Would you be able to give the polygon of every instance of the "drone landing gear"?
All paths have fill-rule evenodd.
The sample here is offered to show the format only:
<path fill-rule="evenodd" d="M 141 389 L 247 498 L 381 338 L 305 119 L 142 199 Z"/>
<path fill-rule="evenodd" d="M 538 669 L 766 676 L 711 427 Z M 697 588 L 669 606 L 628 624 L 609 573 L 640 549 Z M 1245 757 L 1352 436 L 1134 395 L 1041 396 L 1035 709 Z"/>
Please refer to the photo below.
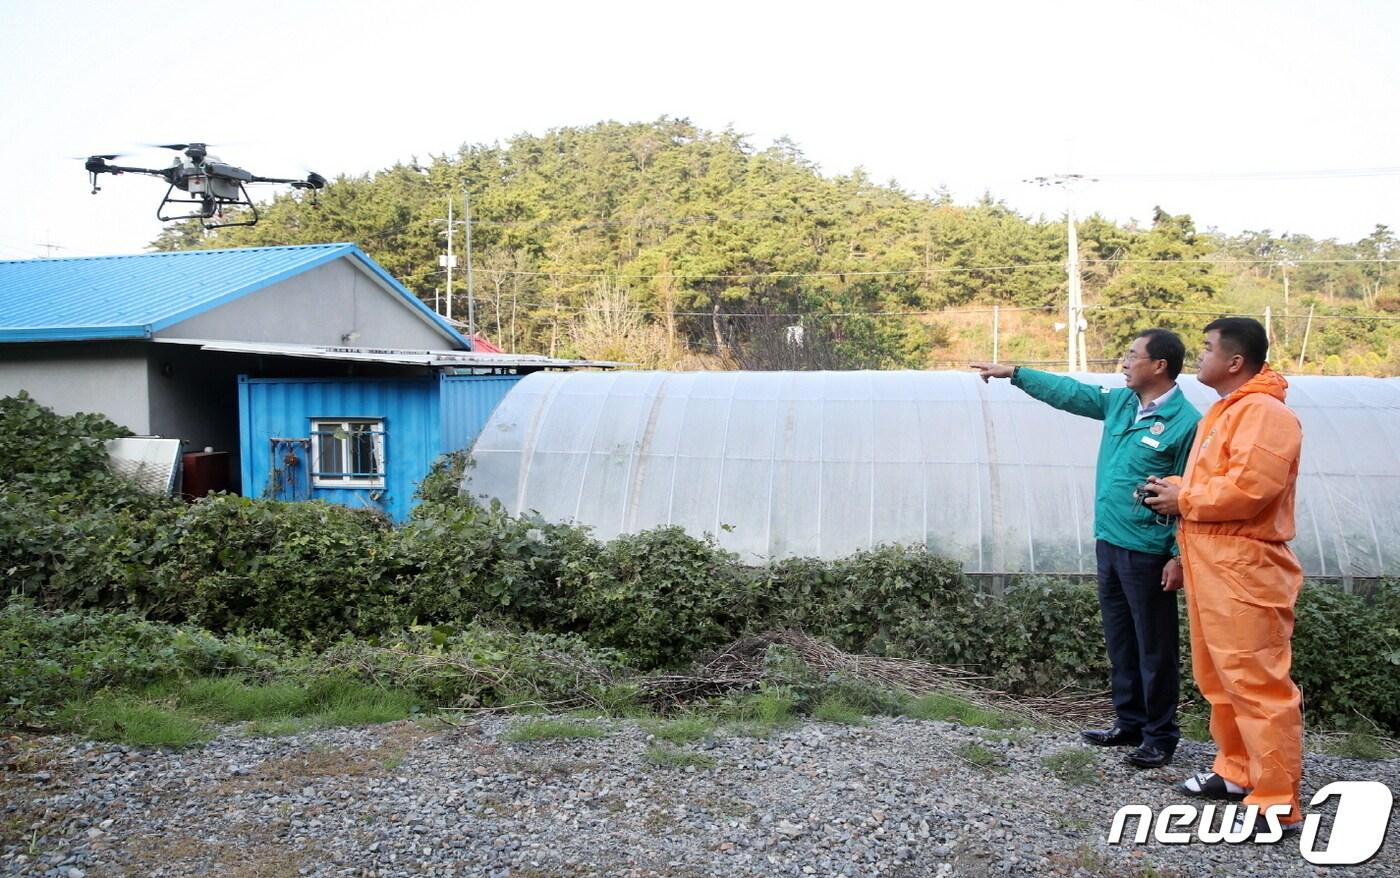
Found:
<path fill-rule="evenodd" d="M 249 226 L 258 223 L 259 215 L 255 205 L 249 197 L 243 185 L 239 182 L 237 198 L 218 198 L 207 192 L 192 192 L 190 198 L 171 198 L 172 194 L 177 188 L 175 184 L 170 185 L 157 210 L 157 219 L 163 222 L 187 219 L 200 219 L 202 227 L 206 230 L 228 227 Z M 251 218 L 236 222 L 222 222 L 225 207 L 246 207 L 251 214 Z M 197 212 L 181 215 L 165 215 L 166 206 L 176 204 L 188 204 L 199 205 Z M 220 221 L 210 223 L 211 219 Z"/>

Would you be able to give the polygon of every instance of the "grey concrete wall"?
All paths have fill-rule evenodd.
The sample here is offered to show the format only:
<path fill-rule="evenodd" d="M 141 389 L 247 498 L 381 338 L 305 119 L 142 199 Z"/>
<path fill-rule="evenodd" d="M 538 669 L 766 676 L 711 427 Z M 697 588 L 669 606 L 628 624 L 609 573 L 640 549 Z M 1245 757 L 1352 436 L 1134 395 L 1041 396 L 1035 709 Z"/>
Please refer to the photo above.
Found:
<path fill-rule="evenodd" d="M 63 415 L 85 412 L 99 412 L 137 434 L 152 434 L 147 383 L 148 365 L 144 342 L 46 344 L 0 344 L 0 396 L 13 396 L 23 389 L 42 404 Z"/>
<path fill-rule="evenodd" d="M 348 258 L 341 258 L 158 332 L 158 337 L 294 343 L 316 345 L 444 350 L 451 349 L 451 341 L 416 313 L 375 277 Z M 357 332 L 358 338 L 347 341 L 346 337 Z"/>
<path fill-rule="evenodd" d="M 182 451 L 199 451 L 206 447 L 230 453 L 230 486 L 237 490 L 239 443 L 237 381 L 238 365 L 213 357 L 197 348 L 171 344 L 149 344 L 148 349 L 147 376 L 149 391 L 149 417 L 153 433 L 183 440 Z"/>

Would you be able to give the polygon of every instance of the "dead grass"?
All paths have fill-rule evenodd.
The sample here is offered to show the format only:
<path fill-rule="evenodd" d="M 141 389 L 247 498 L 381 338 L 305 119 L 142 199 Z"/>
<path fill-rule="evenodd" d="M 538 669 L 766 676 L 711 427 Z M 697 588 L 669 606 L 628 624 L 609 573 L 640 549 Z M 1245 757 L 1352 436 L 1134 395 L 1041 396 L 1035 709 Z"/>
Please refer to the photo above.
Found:
<path fill-rule="evenodd" d="M 172 835 L 130 837 L 122 847 L 127 861 L 116 867 L 125 878 L 144 878 L 158 869 L 170 874 L 219 876 L 223 878 L 296 878 L 304 866 L 326 859 L 320 849 L 304 846 L 295 846 L 276 839 L 266 827 L 258 824 L 244 823 L 235 827 L 236 840 L 216 842 Z"/>
<path fill-rule="evenodd" d="M 214 788 L 213 795 L 228 796 L 251 791 L 271 791 L 306 785 L 307 781 L 329 778 L 359 777 L 389 773 L 411 753 L 415 744 L 433 734 L 409 721 L 384 726 L 374 749 L 337 749 L 315 748 L 277 759 L 266 760 L 247 775 L 226 781 Z"/>

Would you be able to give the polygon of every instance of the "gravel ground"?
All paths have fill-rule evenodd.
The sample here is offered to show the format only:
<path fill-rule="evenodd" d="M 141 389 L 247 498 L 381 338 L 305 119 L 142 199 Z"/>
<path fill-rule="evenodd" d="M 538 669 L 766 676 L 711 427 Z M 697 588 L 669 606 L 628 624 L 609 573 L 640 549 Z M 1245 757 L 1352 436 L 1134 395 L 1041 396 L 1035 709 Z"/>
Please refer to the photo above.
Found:
<path fill-rule="evenodd" d="M 644 758 L 650 738 L 634 721 L 586 721 L 607 731 L 601 738 L 510 743 L 501 737 L 519 718 L 491 717 L 436 730 L 410 723 L 322 731 L 284 738 L 251 738 L 232 727 L 207 746 L 179 752 L 141 750 L 62 737 L 11 738 L 0 744 L 0 874 L 60 878 L 108 876 L 473 876 L 548 878 L 567 876 L 1042 876 L 1311 876 L 1329 873 L 1301 858 L 1296 835 L 1275 845 L 1106 845 L 1108 829 L 1116 808 L 1134 801 L 1158 808 L 1180 801 L 1171 784 L 1209 763 L 1210 748 L 1186 741 L 1171 768 L 1142 772 L 1120 763 L 1121 753 L 1082 746 L 1070 733 L 1036 731 L 992 732 L 940 722 L 880 718 L 860 728 L 813 722 L 759 738 L 723 734 L 682 748 L 713 759 L 713 767 L 663 768 Z M 1378 780 L 1400 790 L 1400 760 L 1369 762 L 1308 755 L 1304 797 L 1331 779 Z M 1393 841 L 1368 863 L 1336 875 L 1400 876 L 1400 841 Z M 1063 781 L 1045 761 L 1061 752 L 1078 753 L 1080 778 Z"/>

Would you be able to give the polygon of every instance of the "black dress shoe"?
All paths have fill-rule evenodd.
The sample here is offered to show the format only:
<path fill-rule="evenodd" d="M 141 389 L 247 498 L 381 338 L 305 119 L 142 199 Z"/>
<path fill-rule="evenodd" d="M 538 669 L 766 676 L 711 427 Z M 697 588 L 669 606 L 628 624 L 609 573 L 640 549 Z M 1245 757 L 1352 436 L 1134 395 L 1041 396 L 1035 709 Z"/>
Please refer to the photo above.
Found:
<path fill-rule="evenodd" d="M 1160 768 L 1170 763 L 1172 754 L 1152 745 L 1144 744 L 1126 754 L 1124 760 L 1133 766 L 1144 769 Z"/>
<path fill-rule="evenodd" d="M 1106 747 L 1127 746 L 1136 746 L 1142 743 L 1141 732 L 1126 730 L 1116 724 L 1108 730 L 1081 730 L 1081 735 L 1084 740 L 1093 745 Z"/>

